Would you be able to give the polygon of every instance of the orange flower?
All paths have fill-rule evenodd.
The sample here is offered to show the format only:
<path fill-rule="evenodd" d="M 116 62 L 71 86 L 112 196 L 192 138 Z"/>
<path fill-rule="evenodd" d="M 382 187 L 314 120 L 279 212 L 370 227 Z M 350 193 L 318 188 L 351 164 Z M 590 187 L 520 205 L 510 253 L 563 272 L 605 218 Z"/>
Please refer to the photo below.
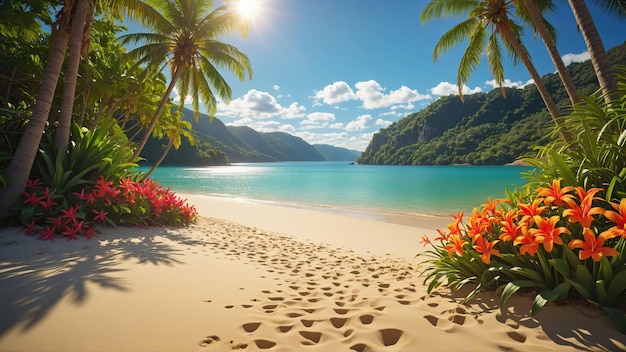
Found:
<path fill-rule="evenodd" d="M 491 230 L 491 221 L 487 218 L 482 216 L 482 213 L 476 208 L 474 208 L 474 215 L 468 217 L 467 231 L 467 235 L 473 239 L 477 236 L 482 235 L 486 231 Z"/>
<path fill-rule="evenodd" d="M 571 233 L 568 229 L 564 227 L 556 227 L 556 225 L 560 219 L 560 217 L 555 215 L 549 218 L 542 218 L 537 224 L 537 229 L 530 229 L 530 231 L 535 237 L 539 236 L 543 237 L 542 243 L 544 248 L 547 252 L 551 252 L 555 243 L 561 245 L 563 245 L 560 235 L 564 233 Z"/>
<path fill-rule="evenodd" d="M 521 222 L 526 222 L 530 225 L 532 225 L 536 218 L 540 218 L 542 213 L 545 212 L 548 207 L 546 206 L 540 206 L 543 199 L 537 198 L 530 204 L 526 204 L 522 203 L 518 204 L 519 211 L 517 216 L 521 216 Z"/>
<path fill-rule="evenodd" d="M 483 262 L 488 265 L 490 264 L 490 259 L 491 255 L 500 256 L 500 252 L 492 247 L 500 240 L 495 240 L 490 242 L 482 236 L 477 236 L 475 240 L 476 244 L 472 247 L 478 252 L 481 253 L 480 257 Z"/>
<path fill-rule="evenodd" d="M 619 204 L 611 202 L 609 203 L 617 212 L 610 210 L 605 211 L 604 215 L 616 225 L 606 231 L 609 232 L 614 236 L 620 236 L 626 239 L 626 198 L 622 198 Z"/>
<path fill-rule="evenodd" d="M 539 248 L 539 244 L 543 241 L 543 236 L 536 236 L 531 233 L 526 226 L 521 226 L 521 235 L 517 237 L 514 241 L 514 245 L 518 245 L 521 244 L 520 250 L 520 254 L 524 256 L 527 252 L 531 256 L 535 255 Z"/>
<path fill-rule="evenodd" d="M 436 237 L 434 240 L 436 241 L 445 242 L 449 241 L 450 237 L 450 234 L 447 233 L 442 231 L 439 229 L 437 229 L 438 234 L 439 232 L 439 237 Z"/>
<path fill-rule="evenodd" d="M 420 243 L 422 243 L 424 247 L 429 244 L 431 244 L 431 242 L 428 236 L 427 235 L 423 235 L 421 240 Z"/>
<path fill-rule="evenodd" d="M 566 202 L 568 209 L 563 211 L 563 217 L 568 216 L 571 223 L 572 222 L 579 222 L 583 228 L 591 227 L 591 224 L 594 219 L 593 215 L 597 215 L 604 214 L 604 209 L 600 207 L 592 207 L 592 202 L 596 193 L 602 189 L 596 188 L 586 191 L 583 188 L 579 187 L 575 190 L 580 197 L 580 205 L 573 199 L 567 200 Z"/>
<path fill-rule="evenodd" d="M 502 201 L 497 199 L 496 200 L 492 200 L 490 196 L 488 199 L 488 203 L 484 204 L 481 205 L 483 206 L 482 215 L 484 217 L 501 217 L 502 215 L 502 211 L 497 208 L 499 203 Z"/>
<path fill-rule="evenodd" d="M 505 215 L 505 219 L 500 221 L 501 229 L 501 233 L 499 239 L 503 241 L 511 241 L 515 239 L 519 235 L 521 231 L 515 222 L 517 218 L 517 213 L 515 210 L 511 210 Z"/>
<path fill-rule="evenodd" d="M 460 225 L 462 221 L 464 214 L 463 212 L 457 211 L 457 214 L 452 216 L 455 220 L 453 224 L 449 224 L 447 225 L 450 232 L 450 234 L 454 234 L 461 235 L 461 230 Z"/>
<path fill-rule="evenodd" d="M 606 231 L 601 234 L 596 238 L 595 233 L 589 228 L 584 228 L 583 231 L 584 241 L 577 239 L 570 241 L 568 245 L 570 249 L 580 248 L 579 255 L 579 260 L 585 260 L 590 257 L 596 262 L 600 261 L 602 256 L 615 256 L 620 254 L 616 250 L 610 247 L 603 247 L 606 240 L 615 237 Z"/>
<path fill-rule="evenodd" d="M 567 200 L 572 198 L 574 196 L 570 192 L 574 191 L 574 187 L 569 186 L 561 187 L 561 178 L 556 178 L 558 179 L 553 180 L 551 187 L 547 187 L 539 188 L 535 190 L 538 194 L 538 197 L 543 197 L 545 205 L 549 206 L 553 204 L 558 207 L 562 204 Z"/>
<path fill-rule="evenodd" d="M 453 253 L 455 253 L 459 256 L 462 256 L 462 252 L 463 246 L 467 243 L 466 241 L 461 239 L 459 235 L 454 235 L 450 237 L 451 242 L 446 245 L 445 248 L 448 252 L 450 258 L 452 258 Z"/>

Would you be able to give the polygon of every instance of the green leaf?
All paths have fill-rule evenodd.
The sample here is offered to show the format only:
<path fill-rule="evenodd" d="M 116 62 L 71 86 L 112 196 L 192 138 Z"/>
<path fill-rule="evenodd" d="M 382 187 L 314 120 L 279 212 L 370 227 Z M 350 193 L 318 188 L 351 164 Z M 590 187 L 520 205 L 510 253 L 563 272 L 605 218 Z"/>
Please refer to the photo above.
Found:
<path fill-rule="evenodd" d="M 500 306 L 504 306 L 507 300 L 515 293 L 521 288 L 536 287 L 539 285 L 536 282 L 528 280 L 517 280 L 508 283 L 505 287 L 501 295 Z"/>
<path fill-rule="evenodd" d="M 607 297 L 606 299 L 609 304 L 613 305 L 620 295 L 622 295 L 626 289 L 626 270 L 623 270 L 614 275 L 613 279 L 608 286 L 607 291 Z"/>
<path fill-rule="evenodd" d="M 615 324 L 617 329 L 622 333 L 626 334 L 626 317 L 624 313 L 621 309 L 613 307 L 607 307 L 603 306 L 601 307 L 610 320 Z"/>
<path fill-rule="evenodd" d="M 556 165 L 557 169 L 558 169 L 560 174 L 567 185 L 571 185 L 573 186 L 578 185 L 575 175 L 568 164 L 565 160 L 556 150 L 552 149 L 548 149 L 548 154 L 549 152 L 551 158 Z"/>
<path fill-rule="evenodd" d="M 611 282 L 613 279 L 613 269 L 610 263 L 608 258 L 606 256 L 602 256 L 601 258 L 599 272 L 599 279 L 604 280 L 607 284 Z"/>
<path fill-rule="evenodd" d="M 604 282 L 603 280 L 598 280 L 595 282 L 596 296 L 595 300 L 591 299 L 601 305 L 607 305 L 607 293 L 605 289 Z"/>
<path fill-rule="evenodd" d="M 556 299 L 557 298 L 562 296 L 569 291 L 570 285 L 565 282 L 558 285 L 552 290 L 547 290 L 541 291 L 535 298 L 531 310 L 531 316 L 536 315 L 541 308 L 547 303 Z"/>

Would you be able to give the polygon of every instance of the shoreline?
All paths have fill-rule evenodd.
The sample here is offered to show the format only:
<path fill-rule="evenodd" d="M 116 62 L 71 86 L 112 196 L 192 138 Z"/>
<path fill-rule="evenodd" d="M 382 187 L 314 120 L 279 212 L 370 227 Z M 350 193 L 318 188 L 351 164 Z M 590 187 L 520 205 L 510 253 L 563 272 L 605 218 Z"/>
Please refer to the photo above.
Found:
<path fill-rule="evenodd" d="M 419 241 L 423 234 L 433 234 L 435 229 L 425 222 L 412 226 L 332 212 L 196 195 L 180 194 L 199 210 L 198 223 L 184 228 L 135 227 L 99 228 L 102 232 L 94 239 L 43 241 L 16 232 L 16 227 L 0 230 L 0 352 L 77 351 L 358 351 L 537 351 L 626 351 L 626 335 L 620 334 L 601 311 L 577 303 L 565 305 L 548 304 L 534 317 L 529 316 L 533 298 L 519 294 L 511 297 L 505 307 L 498 307 L 499 298 L 487 291 L 463 305 L 464 292 L 442 289 L 427 295 L 416 254 L 425 251 Z"/>

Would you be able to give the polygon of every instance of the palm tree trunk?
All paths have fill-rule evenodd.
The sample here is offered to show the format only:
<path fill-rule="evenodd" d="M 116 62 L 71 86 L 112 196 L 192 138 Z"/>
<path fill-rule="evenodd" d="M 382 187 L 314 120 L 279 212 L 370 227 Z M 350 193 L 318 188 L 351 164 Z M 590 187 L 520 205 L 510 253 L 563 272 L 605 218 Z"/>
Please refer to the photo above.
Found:
<path fill-rule="evenodd" d="M 178 68 L 173 75 L 170 83 L 158 108 L 154 114 L 144 134 L 138 144 L 137 148 L 135 152 L 131 158 L 131 162 L 137 160 L 149 137 L 150 137 L 151 133 L 155 126 L 157 121 L 161 115 L 165 108 L 169 99 L 170 95 L 174 88 L 177 81 L 183 72 Z"/>
<path fill-rule="evenodd" d="M 590 54 L 592 64 L 605 100 L 609 105 L 616 97 L 612 94 L 617 88 L 617 81 L 609 58 L 607 54 L 592 17 L 587 6 L 583 0 L 568 0 L 577 22 L 578 26 L 582 33 L 585 42 Z"/>
<path fill-rule="evenodd" d="M 77 80 L 81 57 L 85 25 L 90 4 L 88 0 L 78 0 L 75 12 L 72 18 L 70 52 L 66 71 L 59 118 L 54 141 L 55 146 L 60 150 L 66 151 L 69 143 L 69 138 Z"/>
<path fill-rule="evenodd" d="M 533 21 L 535 28 L 541 37 L 557 70 L 558 73 L 572 104 L 573 105 L 581 101 L 581 99 L 577 91 L 573 81 L 562 59 L 550 34 L 543 21 L 543 18 L 540 13 L 533 0 L 523 0 L 525 6 Z"/>
<path fill-rule="evenodd" d="M 168 138 L 169 140 L 167 145 L 163 152 L 158 159 L 153 165 L 149 171 L 143 175 L 143 179 L 147 179 L 162 162 L 163 161 L 173 145 L 174 138 Z"/>
<path fill-rule="evenodd" d="M 561 115 L 541 77 L 535 68 L 528 54 L 517 37 L 514 36 L 512 32 L 503 29 L 499 32 L 511 45 L 529 72 L 550 114 L 558 129 L 562 139 L 567 143 L 571 139 L 568 132 L 564 128 Z"/>
<path fill-rule="evenodd" d="M 6 217 L 10 208 L 24 189 L 31 171 L 45 126 L 49 116 L 56 88 L 65 56 L 69 40 L 69 34 L 64 27 L 59 29 L 56 36 L 44 74 L 33 111 L 24 133 L 8 166 L 6 172 L 9 182 L 9 188 L 0 189 L 0 219 Z"/>

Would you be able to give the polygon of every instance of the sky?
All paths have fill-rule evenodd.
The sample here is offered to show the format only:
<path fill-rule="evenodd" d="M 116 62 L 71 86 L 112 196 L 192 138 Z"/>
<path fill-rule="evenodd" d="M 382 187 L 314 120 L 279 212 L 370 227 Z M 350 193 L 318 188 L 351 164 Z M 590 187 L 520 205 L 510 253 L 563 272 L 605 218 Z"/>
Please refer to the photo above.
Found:
<path fill-rule="evenodd" d="M 429 1 L 415 0 L 257 0 L 258 9 L 251 18 L 252 30 L 248 37 L 230 36 L 220 39 L 235 46 L 249 57 L 253 70 L 253 78 L 242 82 L 230 73 L 222 72 L 233 91 L 231 103 L 220 102 L 215 116 L 227 125 L 248 126 L 260 132 L 283 131 L 299 137 L 312 144 L 327 144 L 362 151 L 367 147 L 374 133 L 409 114 L 422 110 L 439 97 L 459 93 L 456 84 L 458 66 L 465 44 L 443 53 L 435 64 L 431 55 L 440 36 L 462 19 L 456 18 L 419 23 L 420 12 Z M 558 30 L 557 46 L 566 63 L 588 59 L 586 47 L 567 2 L 556 0 L 557 10 L 546 17 Z M 609 16 L 597 8 L 590 7 L 606 49 L 626 42 L 626 21 Z M 556 71 L 542 42 L 527 29 L 524 42 L 540 75 Z M 464 94 L 494 90 L 493 79 L 484 58 L 464 88 Z M 524 65 L 513 66 L 507 56 L 505 76 L 510 86 L 521 87 L 533 83 Z"/>

